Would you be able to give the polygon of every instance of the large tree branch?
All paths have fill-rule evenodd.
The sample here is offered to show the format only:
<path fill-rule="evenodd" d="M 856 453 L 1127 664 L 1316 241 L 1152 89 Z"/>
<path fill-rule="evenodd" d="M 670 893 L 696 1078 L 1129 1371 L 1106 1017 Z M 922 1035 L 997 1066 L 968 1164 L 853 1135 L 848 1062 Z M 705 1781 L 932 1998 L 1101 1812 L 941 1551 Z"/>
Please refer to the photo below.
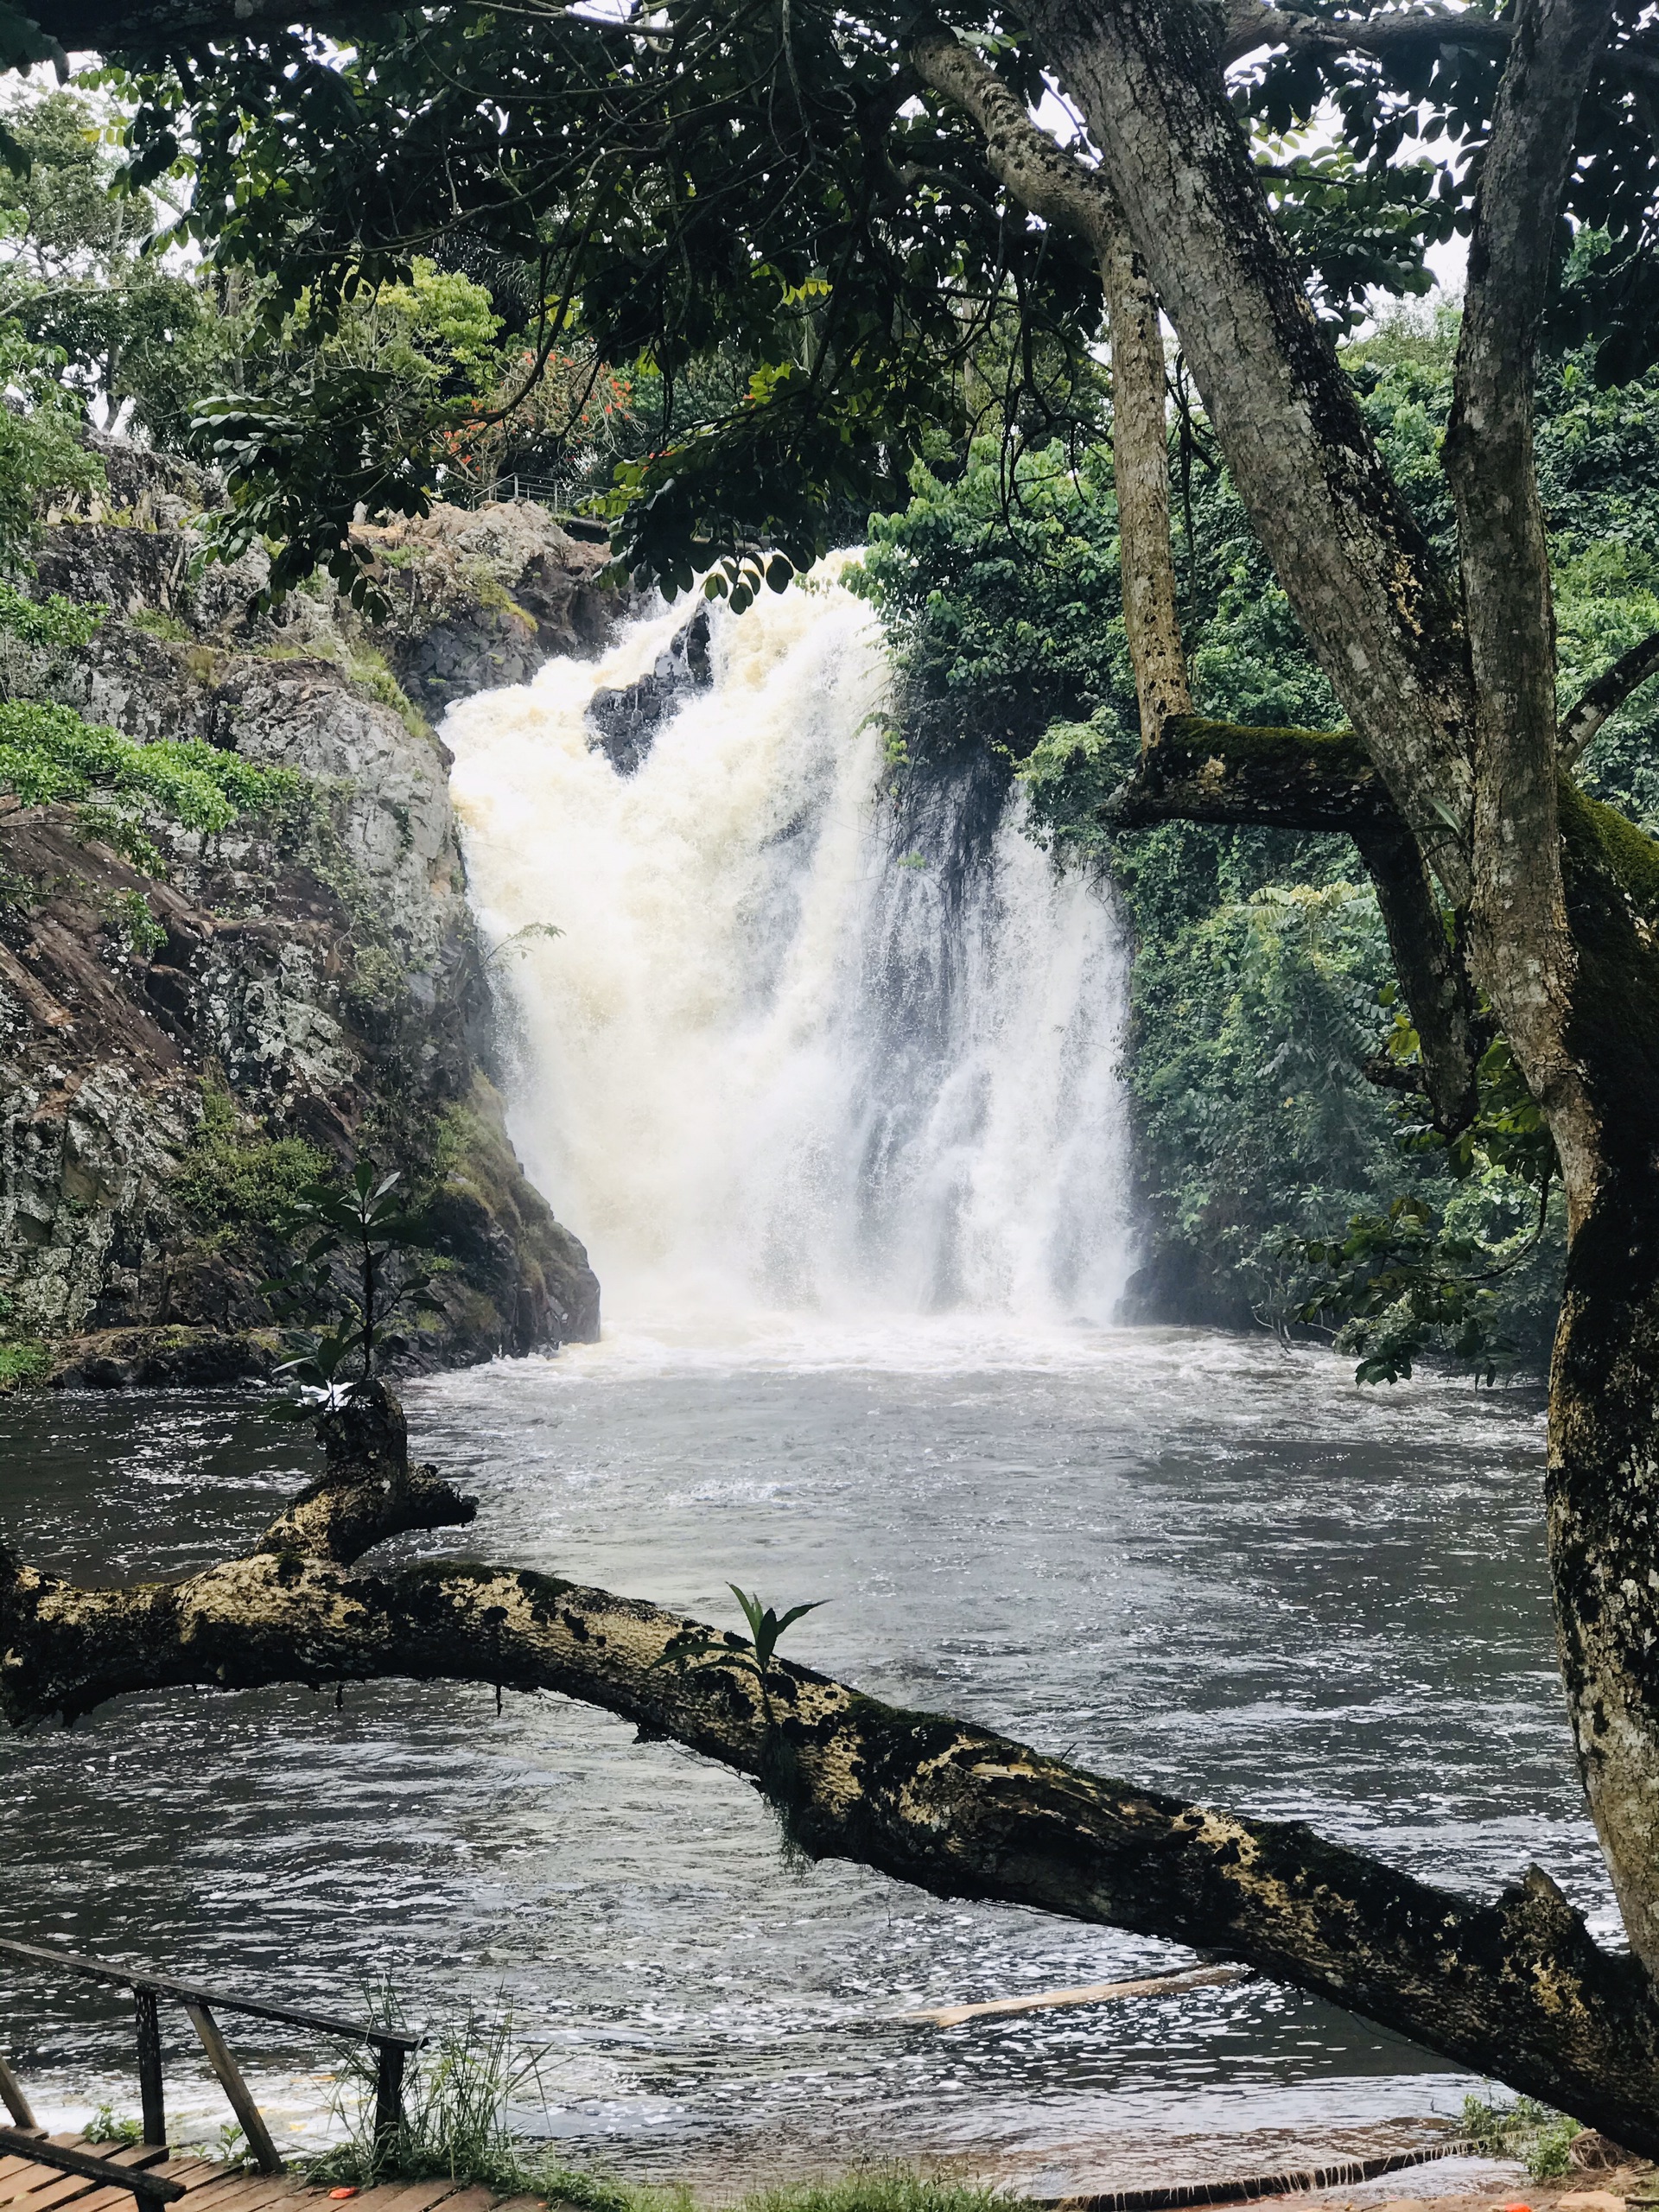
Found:
<path fill-rule="evenodd" d="M 1557 758 L 1563 772 L 1575 766 L 1602 727 L 1633 692 L 1659 671 L 1659 632 L 1654 632 L 1625 653 L 1602 675 L 1589 684 L 1561 721 L 1557 735 Z"/>
<path fill-rule="evenodd" d="M 554 1690 L 620 1714 L 651 1737 L 670 1737 L 758 1782 L 807 1853 L 865 1863 L 936 1894 L 1016 1903 L 1213 1950 L 1313 1993 L 1560 2105 L 1640 2151 L 1659 2152 L 1659 1999 L 1636 1961 L 1601 1952 L 1554 1885 L 1537 1870 L 1490 1905 L 1474 1904 L 1294 1824 L 1245 1819 L 1095 1775 L 970 1723 L 892 1707 L 803 1667 L 774 1663 L 763 1686 L 736 1669 L 671 1663 L 702 1631 L 658 1606 L 525 1570 L 435 1560 L 393 1574 L 347 1572 L 315 1544 L 306 1549 L 263 1549 L 174 1583 L 81 1590 L 0 1554 L 0 1707 L 20 1727 L 137 1691 L 402 1678 L 479 1681 L 524 1692 Z M 379 1473 L 396 1469 L 396 1440 L 379 1455 Z"/>
<path fill-rule="evenodd" d="M 1611 22 L 1611 0 L 1522 0 L 1481 171 L 1445 458 L 1458 506 L 1465 616 L 1476 684 L 1475 867 L 1470 925 L 1506 1033 L 1554 1135 L 1571 1209 L 1582 1212 L 1598 1173 L 1595 1124 L 1564 1034 L 1575 964 L 1566 916 L 1557 802 L 1555 658 L 1548 553 L 1533 454 L 1534 355 L 1580 103 Z"/>
<path fill-rule="evenodd" d="M 1515 38 L 1514 19 L 1497 19 L 1468 9 L 1435 4 L 1414 8 L 1389 8 L 1369 16 L 1320 16 L 1251 0 L 1230 10 L 1217 55 L 1224 68 L 1268 46 L 1333 61 L 1354 54 L 1395 67 L 1408 80 L 1420 78 L 1423 63 L 1445 50 L 1472 52 L 1506 60 Z M 1659 81 L 1659 58 L 1629 41 L 1607 51 L 1602 59 L 1611 74 L 1643 86 Z"/>
<path fill-rule="evenodd" d="M 1238 490 L 1316 653 L 1389 788 L 1401 817 L 1422 845 L 1455 904 L 1466 896 L 1471 790 L 1467 743 L 1471 705 L 1459 620 L 1415 523 L 1388 474 L 1272 216 L 1243 132 L 1227 102 L 1215 60 L 1213 19 L 1201 0 L 1027 0 L 1023 11 L 1044 54 L 1082 107 L 1130 232 L 1195 374 Z"/>
<path fill-rule="evenodd" d="M 1426 50 L 1448 45 L 1498 55 L 1507 55 L 1511 38 L 1510 24 L 1458 9 L 1439 5 L 1338 18 L 1313 16 L 1255 0 L 1230 10 L 1217 57 L 1225 67 L 1266 46 L 1334 54 L 1354 51 L 1384 59 L 1418 59 Z"/>
<path fill-rule="evenodd" d="M 1130 829 L 1173 818 L 1225 824 L 1345 833 L 1356 841 L 1376 890 L 1398 977 L 1419 1035 L 1423 1085 L 1436 1127 L 1449 1138 L 1468 1126 L 1477 1110 L 1476 1068 L 1485 1041 L 1463 963 L 1450 939 L 1419 846 L 1405 830 L 1373 763 L 1351 733 L 1236 726 L 1189 716 L 1168 721 L 1159 744 L 1144 753 L 1134 775 L 1102 811 L 1113 826 Z"/>
<path fill-rule="evenodd" d="M 1171 531 L 1165 359 L 1158 305 L 1103 176 L 1064 150 L 1032 121 L 1024 103 L 971 47 L 934 25 L 917 33 L 908 51 L 918 76 L 969 116 L 983 135 L 988 165 L 1018 202 L 1044 222 L 1078 238 L 1092 251 L 1103 278 L 1111 343 L 1114 475 L 1118 512 L 1125 624 L 1136 682 L 1143 742 L 1152 744 L 1166 716 L 1190 713 L 1192 702 L 1181 636 Z"/>

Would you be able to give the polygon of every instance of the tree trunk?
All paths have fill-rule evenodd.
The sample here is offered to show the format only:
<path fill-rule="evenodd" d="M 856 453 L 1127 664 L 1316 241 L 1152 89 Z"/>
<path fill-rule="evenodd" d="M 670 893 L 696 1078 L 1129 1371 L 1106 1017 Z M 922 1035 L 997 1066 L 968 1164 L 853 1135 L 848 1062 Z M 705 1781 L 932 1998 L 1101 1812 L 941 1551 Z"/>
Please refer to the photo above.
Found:
<path fill-rule="evenodd" d="M 1088 118 L 1126 218 L 1196 372 L 1233 475 L 1279 575 L 1411 838 L 1467 923 L 1469 959 L 1555 1136 L 1568 1200 L 1570 1251 L 1552 1387 L 1548 1521 L 1563 1667 L 1579 1760 L 1633 1948 L 1659 1973 L 1659 1163 L 1652 1134 L 1659 1119 L 1659 967 L 1653 952 L 1659 904 L 1652 844 L 1628 822 L 1567 791 L 1558 804 L 1548 566 L 1530 451 L 1531 348 L 1580 94 L 1606 29 L 1600 0 L 1523 0 L 1484 155 L 1448 461 L 1460 510 L 1465 632 L 1383 470 L 1333 353 L 1319 334 L 1224 97 L 1204 11 L 1191 0 L 1029 0 L 1026 18 Z M 1421 1033 L 1426 1010 L 1403 974 Z"/>
<path fill-rule="evenodd" d="M 80 1590 L 0 1555 L 0 1710 L 17 1727 L 82 1714 L 108 1697 L 189 1685 L 230 1690 L 286 1681 L 323 1686 L 386 1677 L 470 1681 L 523 1692 L 554 1690 L 621 1714 L 649 1738 L 667 1736 L 754 1779 L 806 1854 L 861 1862 L 938 1895 L 1011 1902 L 1202 1948 L 1307 1990 L 1560 2106 L 1638 2151 L 1659 2153 L 1659 1997 L 1636 1961 L 1600 1952 L 1556 1887 L 1537 1869 L 1490 1905 L 1473 1904 L 1294 1824 L 1249 1820 L 1097 1776 L 963 1721 L 892 1707 L 804 1668 L 775 1662 L 762 1688 L 751 1674 L 696 1662 L 707 1631 L 654 1605 L 524 1570 L 435 1560 L 388 1575 L 350 1571 L 363 1549 L 402 1529 L 470 1520 L 474 1506 L 403 1459 L 401 1411 L 378 1383 L 327 1425 L 327 1471 L 273 1523 L 253 1554 L 175 1582 Z"/>
<path fill-rule="evenodd" d="M 1564 1042 L 1580 1070 L 1595 1128 L 1597 1179 L 1587 1198 L 1580 1192 L 1569 1248 L 1552 1376 L 1547 1491 L 1550 1547 L 1563 1672 L 1580 1767 L 1633 1949 L 1659 1974 L 1659 1176 L 1656 1176 L 1654 1100 L 1659 1097 L 1659 849 L 1625 818 L 1564 785 L 1560 794 L 1566 918 L 1574 951 L 1574 976 Z"/>
<path fill-rule="evenodd" d="M 1165 353 L 1158 305 L 1142 264 L 1115 207 L 1110 208 L 1100 257 L 1111 344 L 1114 482 L 1119 512 L 1125 625 L 1136 682 L 1143 747 L 1155 743 L 1167 719 L 1192 713 L 1192 704 L 1183 649 L 1172 546 Z"/>
<path fill-rule="evenodd" d="M 1433 567 L 1423 537 L 1381 459 L 1327 337 L 1320 331 L 1265 200 L 1245 138 L 1224 98 L 1217 66 L 1212 13 L 1198 0 L 1028 0 L 1022 10 L 1047 62 L 1082 107 L 1115 196 L 1195 376 L 1241 496 L 1311 643 L 1412 832 L 1455 904 L 1467 899 L 1472 780 L 1466 742 L 1473 702 L 1456 608 Z"/>
<path fill-rule="evenodd" d="M 1032 121 L 1022 102 L 974 49 L 937 25 L 918 33 L 909 48 L 910 61 L 925 83 L 964 110 L 983 133 L 988 165 L 1020 204 L 1045 222 L 1078 237 L 1092 251 L 1101 272 L 1111 344 L 1114 482 L 1118 510 L 1124 618 L 1136 683 L 1143 745 L 1154 745 L 1166 718 L 1192 712 L 1172 549 L 1165 359 L 1157 301 L 1104 179 L 1066 154 Z"/>

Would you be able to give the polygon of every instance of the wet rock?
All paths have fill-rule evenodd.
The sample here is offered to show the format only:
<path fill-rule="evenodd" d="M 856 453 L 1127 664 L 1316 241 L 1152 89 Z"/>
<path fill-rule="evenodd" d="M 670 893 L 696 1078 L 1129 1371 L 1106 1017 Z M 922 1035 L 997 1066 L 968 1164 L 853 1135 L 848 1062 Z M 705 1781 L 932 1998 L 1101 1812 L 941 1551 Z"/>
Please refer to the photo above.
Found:
<path fill-rule="evenodd" d="M 435 717 L 454 701 L 486 689 L 524 683 L 553 655 L 597 652 L 610 635 L 627 596 L 604 582 L 609 549 L 572 538 L 543 508 L 526 501 L 466 510 L 436 505 L 429 516 L 355 533 L 362 544 L 378 556 L 373 578 L 392 601 L 392 613 L 378 636 L 398 681 L 418 706 Z"/>
<path fill-rule="evenodd" d="M 707 608 L 702 608 L 675 635 L 649 672 L 627 686 L 596 690 L 588 709 L 595 748 L 604 752 L 620 774 L 632 774 L 647 754 L 657 730 L 689 694 L 708 687 L 713 680 L 709 655 L 709 622 Z"/>
<path fill-rule="evenodd" d="M 207 1387 L 268 1378 L 280 1354 L 274 1336 L 223 1333 L 212 1329 L 173 1326 L 105 1331 L 75 1339 L 62 1346 L 58 1362 L 44 1379 L 53 1388 L 99 1389 Z"/>

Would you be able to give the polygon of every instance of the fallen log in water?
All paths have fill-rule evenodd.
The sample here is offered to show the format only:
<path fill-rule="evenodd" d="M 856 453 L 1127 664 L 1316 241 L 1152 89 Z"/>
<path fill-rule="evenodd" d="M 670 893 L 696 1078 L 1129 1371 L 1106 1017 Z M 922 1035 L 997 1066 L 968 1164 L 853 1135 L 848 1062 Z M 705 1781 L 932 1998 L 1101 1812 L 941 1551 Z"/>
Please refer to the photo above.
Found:
<path fill-rule="evenodd" d="M 1644 2155 L 1659 2154 L 1659 1991 L 1637 1958 L 1599 1947 L 1580 1913 L 1538 1867 L 1488 1904 L 1428 1884 L 1303 1825 L 1237 1815 L 1090 1772 L 968 1720 L 893 1707 L 804 1667 L 757 1656 L 753 1646 L 647 1603 L 522 1567 L 438 1558 L 377 1573 L 353 1570 L 359 1553 L 398 1531 L 471 1520 L 474 1506 L 406 1459 L 402 1409 L 375 1384 L 327 1416 L 329 1467 L 245 1555 L 177 1579 L 111 1589 L 80 1588 L 26 1564 L 0 1544 L 0 1713 L 18 1727 L 78 1716 L 113 1696 L 193 1687 L 226 1691 L 292 1681 L 321 1688 L 390 1677 L 563 1694 L 626 1717 L 645 1739 L 671 1738 L 753 1779 L 802 1853 L 866 1865 L 941 1897 L 996 1900 L 1134 1931 L 1255 1967 L 1550 2103 Z"/>

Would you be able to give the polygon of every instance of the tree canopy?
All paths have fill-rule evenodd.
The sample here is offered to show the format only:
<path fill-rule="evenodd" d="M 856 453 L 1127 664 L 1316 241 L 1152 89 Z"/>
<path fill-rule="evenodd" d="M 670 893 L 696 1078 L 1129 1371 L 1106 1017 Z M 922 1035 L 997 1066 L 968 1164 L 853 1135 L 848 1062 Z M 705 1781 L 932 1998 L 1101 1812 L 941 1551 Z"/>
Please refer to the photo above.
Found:
<path fill-rule="evenodd" d="M 278 585 L 317 557 L 339 559 L 354 506 L 410 511 L 441 471 L 447 436 L 479 413 L 477 392 L 435 390 L 424 411 L 386 408 L 390 369 L 327 355 L 336 323 L 365 293 L 410 283 L 423 257 L 479 279 L 530 357 L 524 378 L 570 351 L 662 380 L 660 436 L 615 487 L 620 550 L 632 568 L 683 586 L 709 564 L 774 551 L 803 566 L 824 543 L 827 517 L 899 502 L 910 465 L 983 404 L 968 366 L 997 315 L 1017 317 L 1001 398 L 1014 416 L 1040 423 L 1052 405 L 1056 355 L 1075 362 L 1099 324 L 1098 272 L 1073 238 L 1035 222 L 995 174 L 978 130 L 918 76 L 911 48 L 925 19 L 907 5 L 858 17 L 798 0 L 703 0 L 654 12 L 457 6 L 238 11 L 206 3 L 138 10 L 90 1 L 40 11 L 44 33 L 118 58 L 113 86 L 137 105 L 127 139 L 130 188 L 148 190 L 187 164 L 193 181 L 181 230 L 226 270 L 256 274 L 272 332 L 303 305 L 306 330 L 283 389 L 216 410 L 217 436 L 251 527 L 293 543 Z M 1426 290 L 1427 249 L 1471 224 L 1484 133 L 1510 33 L 1507 23 L 1433 9 L 1340 18 L 1243 8 L 1216 55 L 1254 55 L 1230 80 L 1270 205 L 1325 324 L 1350 327 L 1372 293 Z M 1553 313 L 1596 339 L 1601 373 L 1627 376 L 1654 358 L 1652 146 L 1631 107 L 1658 67 L 1633 9 L 1586 105 L 1563 215 L 1602 238 L 1599 253 L 1557 277 Z M 949 25 L 1023 96 L 1036 96 L 1054 59 L 1021 23 L 973 12 Z M 1333 99 L 1343 125 L 1334 143 L 1322 124 Z"/>

